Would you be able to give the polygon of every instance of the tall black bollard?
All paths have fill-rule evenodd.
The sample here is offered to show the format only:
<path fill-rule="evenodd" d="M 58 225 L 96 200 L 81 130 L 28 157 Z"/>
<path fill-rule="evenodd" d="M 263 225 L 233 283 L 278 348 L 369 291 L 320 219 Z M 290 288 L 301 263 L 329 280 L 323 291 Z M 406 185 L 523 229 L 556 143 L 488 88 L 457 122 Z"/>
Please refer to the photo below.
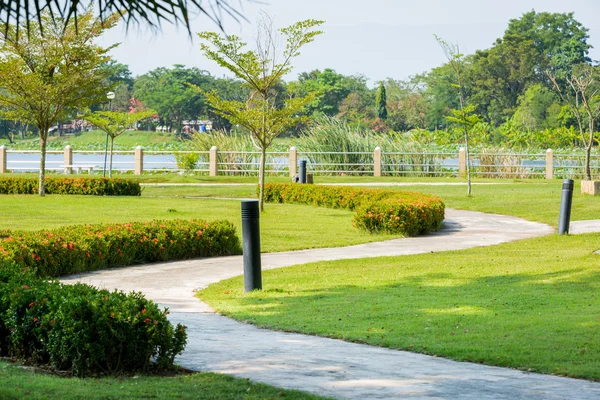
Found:
<path fill-rule="evenodd" d="M 308 182 L 306 182 L 307 180 L 306 176 L 307 174 L 307 162 L 305 159 L 301 159 L 303 160 L 300 160 L 299 169 L 299 183 L 304 184 Z"/>
<path fill-rule="evenodd" d="M 574 185 L 574 181 L 570 179 L 564 179 L 562 187 L 562 195 L 561 202 L 559 219 L 558 234 L 568 234 L 570 222 L 570 218 L 571 212 L 573 191 Z"/>
<path fill-rule="evenodd" d="M 242 239 L 244 271 L 244 283 L 245 293 L 257 289 L 262 289 L 261 268 L 260 241 L 259 214 L 259 204 L 257 200 L 241 201 L 242 227 Z"/>

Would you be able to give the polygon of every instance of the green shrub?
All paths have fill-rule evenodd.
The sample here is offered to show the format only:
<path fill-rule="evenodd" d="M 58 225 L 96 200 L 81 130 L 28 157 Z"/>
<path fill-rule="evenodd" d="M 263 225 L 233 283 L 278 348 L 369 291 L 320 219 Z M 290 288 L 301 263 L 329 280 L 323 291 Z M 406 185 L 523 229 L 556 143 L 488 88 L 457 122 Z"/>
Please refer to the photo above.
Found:
<path fill-rule="evenodd" d="M 202 257 L 241 254 L 240 244 L 234 225 L 227 221 L 217 221 L 209 222 L 202 220 L 166 220 L 162 221 L 72 226 L 51 230 L 31 232 L 4 232 L 10 236 L 4 237 L 0 236 L 0 258 L 13 261 L 23 268 L 35 269 L 40 277 L 52 277 L 118 266 L 125 266 L 134 264 Z"/>
<path fill-rule="evenodd" d="M 379 232 L 398 233 L 411 236 L 438 230 L 441 226 L 444 218 L 445 207 L 443 201 L 436 197 L 419 193 L 377 189 L 346 187 L 291 184 L 266 184 L 265 189 L 265 201 L 270 202 L 310 204 L 323 207 L 334 208 L 341 208 L 356 211 L 353 222 L 355 227 L 374 233 Z"/>
<path fill-rule="evenodd" d="M 48 177 L 44 180 L 46 184 L 45 189 L 47 194 L 62 194 L 108 196 L 141 196 L 141 190 L 139 183 L 130 179 L 112 178 L 85 178 L 63 177 Z M 21 177 L 0 177 L 0 194 L 37 194 L 39 180 L 37 178 Z"/>
<path fill-rule="evenodd" d="M 175 156 L 178 169 L 183 170 L 187 173 L 191 174 L 195 170 L 200 159 L 200 153 L 179 153 L 175 155 Z"/>
<path fill-rule="evenodd" d="M 171 369 L 176 355 L 182 352 L 187 339 L 185 327 L 181 325 L 174 327 L 167 319 L 168 312 L 159 309 L 157 305 L 137 293 L 126 294 L 116 291 L 99 290 L 85 284 L 63 285 L 55 281 L 47 281 L 13 263 L 0 262 L 0 355 L 18 357 L 39 364 L 48 364 L 57 370 L 68 370 L 78 377 L 93 374 L 118 374 L 145 371 L 151 368 Z"/>

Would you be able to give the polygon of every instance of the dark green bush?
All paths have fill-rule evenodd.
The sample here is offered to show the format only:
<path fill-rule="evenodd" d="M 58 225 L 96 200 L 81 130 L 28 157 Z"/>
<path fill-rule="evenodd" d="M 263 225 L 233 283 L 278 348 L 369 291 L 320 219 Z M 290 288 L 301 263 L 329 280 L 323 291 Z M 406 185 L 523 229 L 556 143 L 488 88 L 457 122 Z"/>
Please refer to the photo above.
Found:
<path fill-rule="evenodd" d="M 166 220 L 162 221 L 140 222 L 121 224 L 107 224 L 72 226 L 51 230 L 32 232 L 5 232 L 5 237 L 0 236 L 0 259 L 11 260 L 21 266 L 36 270 L 40 277 L 52 277 L 119 266 L 200 257 L 221 256 L 241 253 L 240 243 L 234 225 L 228 221 L 178 220 Z"/>
<path fill-rule="evenodd" d="M 442 200 L 434 196 L 413 192 L 365 188 L 292 184 L 266 184 L 265 189 L 265 202 L 310 204 L 330 208 L 341 208 L 356 211 L 353 222 L 356 227 L 374 233 L 379 232 L 398 233 L 411 236 L 439 230 L 444 218 L 445 207 Z"/>
<path fill-rule="evenodd" d="M 38 278 L 35 274 L 15 264 L 0 261 L 0 355 L 18 357 L 34 363 L 51 365 L 54 369 L 71 371 L 75 376 L 84 376 L 92 374 L 118 374 L 149 370 L 151 368 L 172 369 L 175 356 L 182 352 L 187 338 L 184 325 L 174 327 L 166 318 L 167 311 L 160 310 L 157 305 L 137 293 L 126 294 L 116 291 L 99 290 L 85 284 L 67 285 Z"/>
<path fill-rule="evenodd" d="M 47 194 L 80 195 L 115 196 L 141 196 L 141 190 L 139 183 L 130 179 L 112 178 L 90 178 L 68 177 L 45 177 L 45 189 Z M 38 189 L 39 178 L 19 177 L 0 177 L 0 194 L 36 194 Z"/>

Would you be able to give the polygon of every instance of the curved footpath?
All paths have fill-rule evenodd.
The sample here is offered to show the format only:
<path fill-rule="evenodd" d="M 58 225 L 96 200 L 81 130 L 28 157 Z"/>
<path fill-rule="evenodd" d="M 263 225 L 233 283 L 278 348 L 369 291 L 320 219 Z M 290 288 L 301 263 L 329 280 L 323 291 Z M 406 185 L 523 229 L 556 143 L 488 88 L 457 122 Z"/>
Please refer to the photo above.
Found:
<path fill-rule="evenodd" d="M 65 278 L 64 282 L 85 282 L 102 288 L 141 291 L 150 299 L 170 308 L 170 320 L 188 325 L 188 345 L 176 362 L 188 369 L 224 373 L 246 378 L 280 387 L 297 389 L 337 398 L 368 399 L 412 398 L 461 399 L 600 399 L 600 383 L 531 373 L 464 362 L 457 362 L 441 358 L 318 337 L 259 329 L 216 314 L 209 307 L 194 297 L 194 291 L 220 280 L 243 274 L 242 256 L 172 262 L 93 272 Z M 447 209 L 443 230 L 437 233 L 414 238 L 399 239 L 340 248 L 306 250 L 262 255 L 263 270 L 315 261 L 401 255 L 463 249 L 551 234 L 554 230 L 549 226 L 512 217 Z M 584 221 L 570 225 L 572 232 L 585 231 L 600 231 L 600 221 Z"/>

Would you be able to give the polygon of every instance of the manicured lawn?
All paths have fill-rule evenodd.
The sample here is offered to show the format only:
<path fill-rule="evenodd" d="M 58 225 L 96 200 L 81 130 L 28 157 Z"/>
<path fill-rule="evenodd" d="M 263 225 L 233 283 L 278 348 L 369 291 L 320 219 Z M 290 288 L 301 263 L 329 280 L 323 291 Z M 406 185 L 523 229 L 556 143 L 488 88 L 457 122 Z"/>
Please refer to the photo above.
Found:
<path fill-rule="evenodd" d="M 238 225 L 238 232 L 241 238 L 241 220 L 240 201 L 208 199 L 172 198 L 67 196 L 49 195 L 43 198 L 33 195 L 2 195 L 0 199 L 0 213 L 3 217 L 0 221 L 0 229 L 25 229 L 32 230 L 76 224 L 145 221 L 156 219 L 185 219 L 202 218 L 210 220 L 219 219 L 227 219 Z M 353 212 L 298 205 L 267 204 L 265 212 L 261 214 L 261 251 L 269 252 L 322 247 L 336 247 L 382 240 L 398 237 L 393 235 L 372 235 L 354 228 L 352 224 Z"/>
<path fill-rule="evenodd" d="M 131 378 L 90 378 L 86 379 L 64 378 L 42 374 L 36 374 L 4 362 L 0 362 L 0 398 L 5 400 L 30 399 L 143 399 L 147 398 L 166 399 L 204 399 L 208 400 L 235 399 L 257 400 L 262 399 L 325 399 L 325 398 L 294 390 L 286 390 L 223 375 L 208 373 L 190 374 L 171 377 L 152 377 L 142 376 Z"/>
<path fill-rule="evenodd" d="M 224 314 L 239 320 L 274 329 L 300 332 L 447 357 L 453 359 L 596 380 L 600 379 L 600 256 L 591 253 L 600 248 L 600 235 L 552 236 L 465 251 L 434 253 L 414 256 L 322 262 L 263 272 L 263 290 L 244 295 L 242 278 L 235 278 L 213 285 L 199 293 L 199 297 Z"/>
<path fill-rule="evenodd" d="M 439 185 L 416 185 L 389 187 L 386 188 L 407 191 L 414 191 L 436 195 L 444 200 L 446 207 L 516 216 L 530 220 L 545 223 L 553 226 L 557 224 L 562 192 L 562 180 L 545 181 L 541 180 L 530 180 L 521 182 L 510 180 L 495 180 L 496 184 L 477 185 L 473 187 L 473 194 L 470 198 L 466 196 L 466 186 L 444 185 L 442 183 L 456 183 L 461 181 L 456 179 L 451 180 L 428 178 L 420 181 Z M 175 186 L 155 187 L 145 186 L 143 195 L 152 196 L 173 196 L 222 197 L 239 197 L 248 198 L 256 196 L 256 187 L 252 186 Z M 575 183 L 571 220 L 600 219 L 600 198 L 581 195 L 579 182 Z M 320 183 L 344 183 L 348 184 L 370 182 L 362 177 L 318 177 Z M 385 182 L 399 182 L 410 183 L 411 181 L 388 178 Z M 242 183 L 249 182 L 247 177 L 236 181 L 232 180 L 229 182 Z M 206 176 L 204 182 L 210 182 L 210 178 Z M 273 181 L 281 181 L 281 179 L 269 178 Z M 379 179 L 372 182 L 381 182 Z"/>

